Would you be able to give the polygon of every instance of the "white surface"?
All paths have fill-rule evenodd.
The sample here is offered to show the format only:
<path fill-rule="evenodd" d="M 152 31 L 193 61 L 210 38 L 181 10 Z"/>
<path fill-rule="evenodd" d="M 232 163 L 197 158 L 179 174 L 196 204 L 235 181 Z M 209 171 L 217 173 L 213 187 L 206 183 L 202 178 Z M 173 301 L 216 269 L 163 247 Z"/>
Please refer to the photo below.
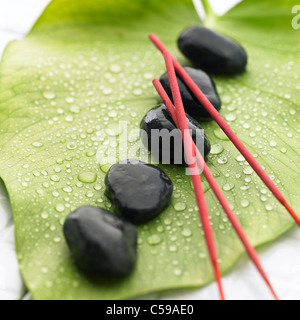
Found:
<path fill-rule="evenodd" d="M 18 270 L 18 265 L 15 254 L 14 241 L 14 230 L 10 205 L 8 198 L 6 194 L 5 189 L 2 183 L 0 183 L 0 300 L 5 300 L 9 299 L 11 300 L 18 299 L 22 296 L 24 292 L 24 288 L 22 280 Z"/>
<path fill-rule="evenodd" d="M 0 300 L 14 300 L 21 299 L 26 291 L 19 271 L 15 250 L 14 237 L 14 229 L 11 210 L 9 200 L 2 182 L 0 182 Z M 13 40 L 22 38 L 25 33 L 29 31 L 32 25 L 43 9 L 43 7 L 50 1 L 46 0 L 0 0 L 0 58 L 7 43 Z"/>
<path fill-rule="evenodd" d="M 281 299 L 300 299 L 300 230 L 296 228 L 270 245 L 259 251 L 262 263 L 270 278 L 273 285 Z M 13 299 L 21 299 L 25 291 L 18 269 L 14 245 L 13 225 L 11 211 L 6 193 L 2 185 L 0 183 L 0 300 Z M 20 38 L 28 31 L 49 0 L 0 0 L 0 56 L 4 48 L 9 41 Z M 237 267 L 229 274 L 225 276 L 223 281 L 226 295 L 228 299 L 270 299 L 271 297 L 268 290 L 255 269 L 248 259 L 244 258 L 239 262 Z M 203 289 L 192 291 L 184 294 L 180 294 L 164 296 L 152 296 L 155 297 L 177 299 L 218 299 L 218 294 L 215 283 Z M 220 14 L 224 12 L 239 0 L 213 0 L 212 5 L 216 12 Z"/>
<path fill-rule="evenodd" d="M 243 0 L 210 0 L 211 6 L 213 10 L 216 14 L 221 15 L 228 11 L 231 8 L 238 3 L 242 1 Z M 205 16 L 205 12 L 202 5 L 201 0 L 193 0 L 193 1 L 198 12 L 201 17 L 204 18 Z"/>

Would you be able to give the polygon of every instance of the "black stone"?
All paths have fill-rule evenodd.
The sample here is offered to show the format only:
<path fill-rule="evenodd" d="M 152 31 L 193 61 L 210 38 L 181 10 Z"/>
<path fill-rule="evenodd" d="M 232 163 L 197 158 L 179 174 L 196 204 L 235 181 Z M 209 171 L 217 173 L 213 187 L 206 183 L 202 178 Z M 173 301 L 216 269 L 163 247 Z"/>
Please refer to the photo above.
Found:
<path fill-rule="evenodd" d="M 134 269 L 137 258 L 137 232 L 135 226 L 106 210 L 97 207 L 83 206 L 68 216 L 64 224 L 63 229 L 66 241 L 73 257 L 78 267 L 88 274 L 103 277 L 119 277 L 127 275 Z"/>
<path fill-rule="evenodd" d="M 221 100 L 219 96 L 217 91 L 216 86 L 213 80 L 208 74 L 201 70 L 189 67 L 184 67 L 184 69 L 197 85 L 205 95 L 215 108 L 218 112 L 221 108 Z M 185 110 L 190 116 L 197 118 L 207 119 L 211 118 L 210 114 L 209 114 L 201 103 L 182 80 L 177 76 L 177 79 Z M 160 81 L 166 92 L 171 100 L 173 101 L 173 99 L 169 81 L 168 74 L 166 73 L 161 76 Z"/>
<path fill-rule="evenodd" d="M 141 137 L 142 141 L 154 157 L 162 163 L 166 164 L 170 164 L 183 166 L 187 166 L 185 159 L 184 147 L 182 141 L 182 137 L 181 133 L 174 123 L 170 114 L 164 104 L 149 111 L 143 119 L 140 126 L 141 128 Z M 198 122 L 187 114 L 186 115 L 189 129 L 192 134 L 192 138 L 204 158 L 207 158 L 208 154 L 210 153 L 211 147 L 210 143 L 201 126 Z M 168 133 L 172 133 L 173 138 L 170 139 L 168 143 L 159 136 L 163 133 L 164 128 Z"/>
<path fill-rule="evenodd" d="M 136 160 L 127 160 L 127 161 L 113 165 L 108 172 L 105 179 L 106 189 L 106 193 L 122 216 L 134 224 L 141 224 L 146 223 L 155 218 L 168 206 L 173 192 L 173 186 L 172 182 L 166 174 L 159 168 L 149 164 Z"/>
<path fill-rule="evenodd" d="M 188 59 L 194 63 L 194 65 L 210 73 L 230 75 L 243 73 L 246 69 L 247 62 L 248 58 L 245 49 L 235 41 L 227 37 L 200 25 L 196 25 L 185 30 L 180 36 L 178 40 L 178 46 L 181 51 Z"/>

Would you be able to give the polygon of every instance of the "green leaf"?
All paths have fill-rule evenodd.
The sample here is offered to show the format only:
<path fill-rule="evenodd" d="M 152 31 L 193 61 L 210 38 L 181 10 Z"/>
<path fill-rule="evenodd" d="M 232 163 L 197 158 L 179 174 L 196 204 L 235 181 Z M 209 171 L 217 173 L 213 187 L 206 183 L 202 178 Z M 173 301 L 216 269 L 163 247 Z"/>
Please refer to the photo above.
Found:
<path fill-rule="evenodd" d="M 133 274 L 121 280 L 112 281 L 95 279 L 85 276 L 74 266 L 62 234 L 62 226 L 66 215 L 79 206 L 84 204 L 99 205 L 112 210 L 110 202 L 104 196 L 104 177 L 109 165 L 98 166 L 104 150 L 109 157 L 114 155 L 114 137 L 125 137 L 125 128 L 118 129 L 119 121 L 128 121 L 128 131 L 138 129 L 140 120 L 159 100 L 151 84 L 152 78 L 159 77 L 164 70 L 163 58 L 147 39 L 147 34 L 154 31 L 183 63 L 187 63 L 176 49 L 176 38 L 184 28 L 199 21 L 190 0 L 104 0 L 98 1 L 54 0 L 24 40 L 11 43 L 6 49 L 0 68 L 0 172 L 10 195 L 16 229 L 16 242 L 20 267 L 28 288 L 35 299 L 124 299 L 162 290 L 202 286 L 214 280 L 198 216 L 190 179 L 183 169 L 167 166 L 161 166 L 175 183 L 175 189 L 172 204 L 157 220 L 139 228 L 139 257 L 137 267 Z M 297 4 L 294 0 L 246 0 L 222 17 L 208 19 L 210 26 L 240 41 L 247 49 L 250 59 L 247 73 L 237 78 L 215 77 L 224 104 L 222 114 L 272 177 L 295 209 L 299 208 L 299 114 L 299 74 L 300 53 L 299 34 L 291 28 L 291 7 Z M 214 122 L 204 124 L 213 145 L 209 165 L 228 198 L 253 244 L 258 245 L 271 241 L 293 226 L 293 221 L 240 156 Z M 205 182 L 206 195 L 223 272 L 229 271 L 243 252 L 242 247 L 210 189 Z M 127 139 L 129 147 L 136 145 L 137 135 L 134 131 L 121 144 Z M 103 142 L 103 131 L 112 138 Z M 120 159 L 128 157 L 120 152 Z"/>

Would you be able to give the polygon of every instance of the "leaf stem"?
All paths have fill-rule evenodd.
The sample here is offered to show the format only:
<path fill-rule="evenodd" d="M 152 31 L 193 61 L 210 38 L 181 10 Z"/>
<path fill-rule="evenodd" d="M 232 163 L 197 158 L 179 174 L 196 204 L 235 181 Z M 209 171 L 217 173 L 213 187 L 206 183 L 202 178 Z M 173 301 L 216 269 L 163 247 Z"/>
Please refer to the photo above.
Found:
<path fill-rule="evenodd" d="M 209 0 L 201 0 L 206 14 L 208 17 L 211 14 L 215 14 L 210 4 Z"/>
<path fill-rule="evenodd" d="M 206 26 L 212 27 L 214 23 L 217 16 L 217 15 L 212 8 L 210 4 L 209 0 L 201 0 L 206 16 L 206 18 L 204 22 Z"/>

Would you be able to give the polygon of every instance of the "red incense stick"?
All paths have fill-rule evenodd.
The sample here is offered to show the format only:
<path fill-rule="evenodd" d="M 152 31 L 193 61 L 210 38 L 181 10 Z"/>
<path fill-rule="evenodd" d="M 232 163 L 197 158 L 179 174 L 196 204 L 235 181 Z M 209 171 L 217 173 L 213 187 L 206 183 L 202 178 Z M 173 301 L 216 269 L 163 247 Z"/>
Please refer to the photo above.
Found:
<path fill-rule="evenodd" d="M 269 189 L 278 200 L 287 210 L 300 227 L 300 219 L 288 203 L 281 192 L 276 185 L 261 166 L 250 152 L 219 113 L 213 106 L 207 98 L 179 63 L 173 56 L 171 56 L 173 61 L 174 66 L 176 71 L 180 77 L 190 89 L 216 122 L 244 157 L 250 165 Z M 167 51 L 169 52 L 163 44 L 156 35 L 150 34 L 149 38 L 153 43 L 163 54 Z"/>
<path fill-rule="evenodd" d="M 191 177 L 193 184 L 201 221 L 208 249 L 218 286 L 221 299 L 225 300 L 221 279 L 221 273 L 219 267 L 217 253 L 214 240 L 213 233 L 210 223 L 209 215 L 199 173 L 197 162 L 193 157 L 194 152 L 192 145 L 192 139 L 190 135 L 184 109 L 178 84 L 172 58 L 169 52 L 165 52 L 164 56 L 171 87 L 171 89 L 174 101 L 176 107 L 178 124 L 181 131 L 184 144 L 185 151 L 191 172 Z M 199 174 L 194 174 L 196 169 Z"/>
<path fill-rule="evenodd" d="M 255 250 L 248 239 L 239 221 L 234 214 L 228 202 L 221 189 L 217 183 L 214 177 L 206 164 L 201 154 L 197 148 L 193 141 L 193 147 L 196 151 L 196 156 L 198 164 L 203 169 L 203 173 L 205 177 L 228 217 L 236 232 L 244 246 L 249 256 L 255 265 L 264 280 L 270 289 L 272 294 L 276 300 L 280 300 L 279 299 L 272 286 L 261 264 L 258 256 Z M 154 79 L 153 82 L 154 86 L 167 108 L 173 120 L 178 128 L 178 121 L 176 113 L 175 108 L 161 84 L 158 79 Z"/>

